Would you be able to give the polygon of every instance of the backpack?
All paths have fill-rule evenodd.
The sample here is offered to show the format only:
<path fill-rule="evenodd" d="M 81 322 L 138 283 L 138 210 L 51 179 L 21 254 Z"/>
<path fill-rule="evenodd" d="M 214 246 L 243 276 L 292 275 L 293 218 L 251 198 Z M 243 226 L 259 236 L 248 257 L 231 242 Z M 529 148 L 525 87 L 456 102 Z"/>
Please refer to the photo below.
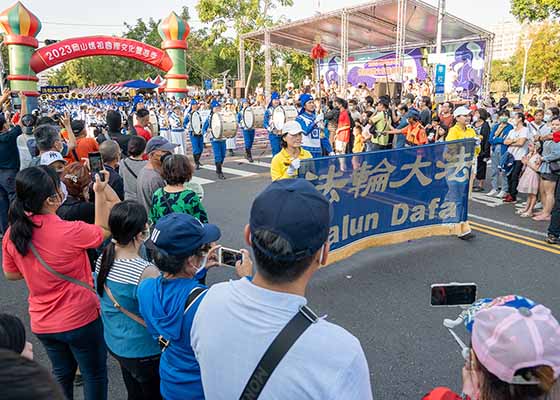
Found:
<path fill-rule="evenodd" d="M 505 152 L 502 156 L 500 160 L 500 163 L 498 168 L 501 172 L 507 176 L 509 176 L 512 172 L 515 161 L 515 159 L 513 155 L 509 152 Z"/>

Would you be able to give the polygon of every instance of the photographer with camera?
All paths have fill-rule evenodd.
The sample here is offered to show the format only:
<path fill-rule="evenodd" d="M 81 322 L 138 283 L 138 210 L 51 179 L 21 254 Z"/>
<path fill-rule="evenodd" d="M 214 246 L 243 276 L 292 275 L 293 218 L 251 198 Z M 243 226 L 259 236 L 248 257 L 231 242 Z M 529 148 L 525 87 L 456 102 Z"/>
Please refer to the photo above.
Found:
<path fill-rule="evenodd" d="M 205 396 L 213 400 L 220 399 L 259 398 L 266 399 L 372 399 L 369 370 L 364 353 L 358 340 L 344 329 L 316 316 L 306 305 L 305 293 L 309 282 L 321 265 L 326 265 L 329 249 L 328 238 L 331 215 L 331 204 L 312 184 L 302 179 L 286 179 L 273 182 L 254 200 L 250 214 L 250 223 L 245 228 L 245 241 L 252 247 L 256 263 L 256 272 L 252 280 L 248 278 L 216 284 L 209 289 L 194 319 L 190 339 L 201 370 Z"/>
<path fill-rule="evenodd" d="M 449 389 L 441 387 L 435 389 L 424 397 L 423 400 L 458 400 L 462 399 L 477 400 L 525 400 L 529 399 L 540 400 L 560 400 L 560 389 L 558 381 L 560 374 L 560 343 L 558 339 L 560 325 L 548 308 L 523 297 L 510 295 L 492 299 L 486 299 L 475 303 L 467 313 L 466 326 L 472 333 L 468 359 L 462 370 L 463 385 L 461 397 Z"/>
<path fill-rule="evenodd" d="M 207 288 L 201 281 L 205 280 L 207 269 L 219 265 L 215 255 L 220 246 L 214 246 L 222 234 L 216 225 L 202 223 L 189 214 L 171 213 L 158 220 L 146 245 L 152 252 L 154 263 L 162 273 L 160 277 L 144 279 L 139 285 L 137 294 L 140 312 L 147 326 L 148 331 L 158 342 L 162 351 L 160 362 L 161 395 L 167 400 L 202 400 L 206 397 L 202 387 L 200 372 L 191 344 L 191 326 Z M 252 264 L 246 251 L 243 262 L 238 263 L 236 269 L 239 276 L 250 276 L 252 272 Z"/>

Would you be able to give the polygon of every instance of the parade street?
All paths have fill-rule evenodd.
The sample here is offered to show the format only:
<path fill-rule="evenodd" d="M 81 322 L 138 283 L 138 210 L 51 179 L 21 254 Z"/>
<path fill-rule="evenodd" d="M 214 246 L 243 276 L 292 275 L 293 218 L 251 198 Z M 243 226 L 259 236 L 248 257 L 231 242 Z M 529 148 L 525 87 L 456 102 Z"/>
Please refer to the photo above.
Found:
<path fill-rule="evenodd" d="M 543 241 L 546 224 L 523 220 L 515 216 L 513 205 L 498 204 L 494 199 L 476 194 L 469 211 L 475 238 L 468 242 L 452 237 L 433 237 L 385 247 L 371 248 L 337 264 L 326 267 L 315 276 L 308 292 L 309 305 L 320 315 L 352 332 L 360 340 L 369 363 L 375 399 L 419 399 L 426 392 L 437 386 L 448 386 L 459 391 L 462 363 L 459 348 L 442 324 L 443 318 L 455 318 L 460 310 L 453 308 L 430 308 L 430 288 L 431 283 L 474 282 L 478 284 L 478 297 L 492 297 L 512 293 L 523 295 L 544 303 L 553 310 L 560 310 L 560 293 L 558 289 L 558 258 L 560 247 L 548 245 Z M 215 172 L 205 170 L 197 171 L 195 181 L 202 183 L 205 190 L 204 202 L 211 222 L 220 226 L 223 234 L 221 244 L 234 248 L 244 247 L 242 229 L 247 222 L 252 199 L 270 182 L 268 166 L 271 158 L 263 158 L 253 165 L 227 158 L 224 167 L 226 181 L 214 182 Z M 8 282 L 2 277 L 0 281 L 1 300 L 0 309 L 23 317 L 29 330 L 25 282 Z M 110 357 L 109 378 L 109 399 L 127 398 L 117 363 Z M 215 268 L 209 272 L 209 284 L 234 278 L 233 269 Z M 43 348 L 31 334 L 36 360 L 45 365 L 49 363 Z M 455 332 L 466 333 L 460 326 Z M 338 351 L 335 342 L 331 351 Z"/>

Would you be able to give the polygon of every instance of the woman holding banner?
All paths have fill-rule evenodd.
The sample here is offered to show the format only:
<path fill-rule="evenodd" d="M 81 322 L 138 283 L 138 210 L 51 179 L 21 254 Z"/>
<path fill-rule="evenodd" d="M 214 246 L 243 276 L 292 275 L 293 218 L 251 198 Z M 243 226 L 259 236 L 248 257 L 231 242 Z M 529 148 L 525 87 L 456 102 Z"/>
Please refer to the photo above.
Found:
<path fill-rule="evenodd" d="M 300 124 L 295 121 L 289 121 L 283 127 L 281 139 L 282 150 L 272 159 L 271 166 L 271 177 L 273 181 L 281 179 L 293 178 L 297 177 L 301 159 L 311 159 L 312 157 L 311 153 L 301 148 L 303 137 L 303 130 Z"/>

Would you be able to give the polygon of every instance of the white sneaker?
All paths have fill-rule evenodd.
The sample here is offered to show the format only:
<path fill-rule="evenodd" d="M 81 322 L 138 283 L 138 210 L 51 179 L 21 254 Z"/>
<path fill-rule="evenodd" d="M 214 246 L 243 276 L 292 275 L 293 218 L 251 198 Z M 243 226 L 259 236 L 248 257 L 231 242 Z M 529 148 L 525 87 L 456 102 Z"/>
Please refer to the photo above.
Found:
<path fill-rule="evenodd" d="M 503 191 L 500 191 L 497 195 L 497 197 L 502 198 L 506 196 L 507 194 L 506 192 L 502 190 Z"/>
<path fill-rule="evenodd" d="M 542 202 L 537 202 L 534 207 L 534 209 L 543 209 L 543 205 Z"/>
<path fill-rule="evenodd" d="M 488 196 L 496 196 L 498 193 L 498 191 L 494 189 L 493 189 L 486 194 Z"/>

